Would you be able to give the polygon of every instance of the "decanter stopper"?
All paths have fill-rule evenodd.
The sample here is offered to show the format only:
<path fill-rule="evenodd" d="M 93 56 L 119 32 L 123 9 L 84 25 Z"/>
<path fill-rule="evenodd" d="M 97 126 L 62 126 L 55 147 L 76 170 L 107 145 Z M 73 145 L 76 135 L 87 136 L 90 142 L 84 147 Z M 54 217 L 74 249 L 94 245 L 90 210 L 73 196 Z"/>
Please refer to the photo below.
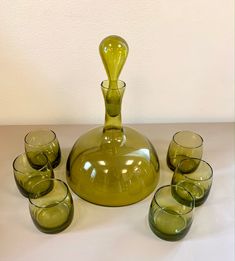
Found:
<path fill-rule="evenodd" d="M 99 47 L 100 56 L 101 56 L 108 78 L 110 85 L 109 87 L 113 88 L 117 88 L 117 82 L 122 69 L 125 63 L 126 59 L 128 55 L 128 49 L 129 51 L 128 45 L 124 39 L 119 36 L 113 35 L 111 35 L 102 40 Z"/>

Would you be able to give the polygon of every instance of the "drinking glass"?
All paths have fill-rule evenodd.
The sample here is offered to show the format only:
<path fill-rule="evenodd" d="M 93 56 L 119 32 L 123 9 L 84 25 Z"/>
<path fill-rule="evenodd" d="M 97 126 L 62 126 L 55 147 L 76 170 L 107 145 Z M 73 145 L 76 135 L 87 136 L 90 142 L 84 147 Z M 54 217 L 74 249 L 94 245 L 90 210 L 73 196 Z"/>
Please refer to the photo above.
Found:
<path fill-rule="evenodd" d="M 29 164 L 28 160 L 27 153 L 23 153 L 16 157 L 16 158 L 13 163 L 13 169 L 15 181 L 17 186 L 19 190 L 23 196 L 28 197 L 30 193 L 35 192 L 33 188 L 35 184 L 42 180 L 54 177 L 54 173 L 50 163 L 47 158 L 45 154 L 41 153 L 37 154 L 35 154 L 35 157 L 40 158 L 41 165 L 41 169 L 35 169 Z"/>
<path fill-rule="evenodd" d="M 181 161 L 176 168 L 174 174 L 172 178 L 172 184 L 175 185 L 179 185 L 183 187 L 189 191 L 193 196 L 195 199 L 195 205 L 196 207 L 202 205 L 206 200 L 209 194 L 212 185 L 213 175 L 213 170 L 211 166 L 205 161 L 200 159 L 194 158 L 189 158 Z M 185 197 L 180 197 L 183 198 Z"/>
<path fill-rule="evenodd" d="M 149 224 L 151 229 L 156 235 L 162 239 L 170 241 L 176 241 L 182 239 L 188 232 L 190 228 L 193 221 L 194 206 L 194 199 L 192 195 L 184 188 L 180 186 L 176 185 L 167 185 L 159 188 L 156 192 L 152 200 L 149 211 Z M 179 199 L 175 196 L 174 191 L 178 191 L 188 199 L 187 204 L 183 204 L 185 203 L 177 200 Z"/>
<path fill-rule="evenodd" d="M 70 192 L 67 185 L 62 181 L 58 179 L 50 179 L 39 182 L 34 187 L 35 193 L 31 193 L 29 196 L 29 208 L 31 217 L 36 227 L 41 231 L 45 233 L 52 234 L 57 233 L 67 228 L 71 224 L 73 217 L 74 211 L 73 200 Z M 51 189 L 46 193 L 41 193 L 40 188 L 48 186 Z"/>
<path fill-rule="evenodd" d="M 201 136 L 200 135 L 190 131 L 180 131 L 176 133 L 175 133 L 173 137 L 171 142 L 170 142 L 167 154 L 167 163 L 168 167 L 172 170 L 176 170 L 175 169 L 177 165 L 181 160 L 189 157 L 192 158 L 200 158 L 202 157 L 203 149 L 203 140 Z"/>
<path fill-rule="evenodd" d="M 61 158 L 61 152 L 59 143 L 55 133 L 51 130 L 36 130 L 30 132 L 26 135 L 24 140 L 25 148 L 25 152 L 27 152 L 28 159 L 31 165 L 35 168 L 41 168 L 41 163 L 40 158 L 36 158 L 35 155 L 41 152 L 45 153 L 49 160 L 53 168 L 57 167 L 59 165 Z"/>

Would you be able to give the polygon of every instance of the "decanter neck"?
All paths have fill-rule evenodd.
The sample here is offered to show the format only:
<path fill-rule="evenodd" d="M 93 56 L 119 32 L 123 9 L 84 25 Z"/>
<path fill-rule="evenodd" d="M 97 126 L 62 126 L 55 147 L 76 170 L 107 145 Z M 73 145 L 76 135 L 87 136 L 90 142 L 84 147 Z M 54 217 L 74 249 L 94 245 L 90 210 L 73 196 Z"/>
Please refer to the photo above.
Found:
<path fill-rule="evenodd" d="M 102 92 L 104 97 L 105 105 L 105 123 L 103 131 L 109 130 L 113 129 L 123 131 L 122 125 L 121 114 L 121 110 L 122 100 L 125 89 L 126 84 L 122 81 L 109 82 L 108 80 L 101 82 Z"/>

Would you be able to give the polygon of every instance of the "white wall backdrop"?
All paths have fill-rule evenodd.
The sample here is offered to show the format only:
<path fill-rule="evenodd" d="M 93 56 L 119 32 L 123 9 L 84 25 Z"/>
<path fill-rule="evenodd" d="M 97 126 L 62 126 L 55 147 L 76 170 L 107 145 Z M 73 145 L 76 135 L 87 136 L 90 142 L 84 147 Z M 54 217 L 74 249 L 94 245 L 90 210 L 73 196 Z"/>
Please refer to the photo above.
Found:
<path fill-rule="evenodd" d="M 111 34 L 121 35 L 128 42 L 130 50 L 128 59 L 120 78 L 128 84 L 123 101 L 123 122 L 128 123 L 234 121 L 233 52 L 233 0 L 77 0 L 0 0 L 0 124 L 47 124 L 104 123 L 104 105 L 99 83 L 107 77 L 98 52 L 98 45 L 103 38 Z"/>

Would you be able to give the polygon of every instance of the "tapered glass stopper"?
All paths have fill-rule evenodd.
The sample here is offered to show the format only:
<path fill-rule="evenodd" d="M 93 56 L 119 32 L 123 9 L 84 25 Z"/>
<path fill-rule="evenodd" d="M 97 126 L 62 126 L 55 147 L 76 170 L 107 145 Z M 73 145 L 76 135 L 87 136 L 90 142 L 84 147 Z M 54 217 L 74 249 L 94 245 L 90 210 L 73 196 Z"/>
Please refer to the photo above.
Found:
<path fill-rule="evenodd" d="M 99 47 L 100 56 L 101 56 L 110 84 L 113 88 L 117 87 L 117 82 L 122 69 L 125 63 L 126 59 L 128 55 L 128 49 L 129 51 L 128 45 L 124 39 L 119 36 L 113 35 L 111 35 L 102 40 Z"/>

